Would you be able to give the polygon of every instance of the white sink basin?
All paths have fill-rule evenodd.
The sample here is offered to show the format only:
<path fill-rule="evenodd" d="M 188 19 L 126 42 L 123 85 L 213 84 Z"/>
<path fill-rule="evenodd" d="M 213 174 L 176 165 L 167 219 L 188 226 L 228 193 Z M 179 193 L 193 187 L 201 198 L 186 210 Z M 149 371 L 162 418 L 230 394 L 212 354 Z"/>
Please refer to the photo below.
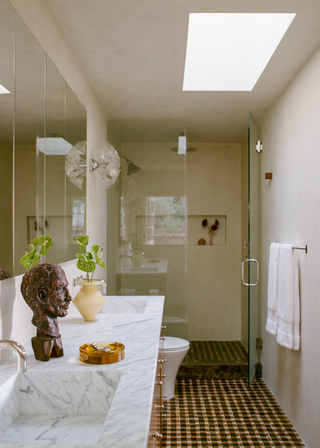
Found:
<path fill-rule="evenodd" d="M 145 311 L 148 303 L 148 299 L 126 299 L 122 298 L 112 297 L 105 296 L 106 303 L 100 312 L 105 313 L 128 314 L 126 313 L 133 314 L 143 314 Z"/>
<path fill-rule="evenodd" d="M 127 271 L 132 272 L 140 273 L 147 272 L 154 272 L 158 271 L 158 267 L 151 267 L 135 266 L 136 267 L 131 267 L 127 268 Z"/>
<path fill-rule="evenodd" d="M 0 387 L 0 447 L 44 446 L 73 447 L 79 446 L 92 447 L 97 445 L 102 429 L 122 375 L 122 371 L 56 371 L 52 370 L 34 371 L 16 374 Z"/>

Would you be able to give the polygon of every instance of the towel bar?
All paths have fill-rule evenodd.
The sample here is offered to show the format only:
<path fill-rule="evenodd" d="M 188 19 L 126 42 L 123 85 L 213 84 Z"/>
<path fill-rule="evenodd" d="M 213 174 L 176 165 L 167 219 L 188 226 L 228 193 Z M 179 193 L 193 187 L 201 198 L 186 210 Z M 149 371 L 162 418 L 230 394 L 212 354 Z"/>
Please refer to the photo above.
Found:
<path fill-rule="evenodd" d="M 306 247 L 297 247 L 293 246 L 293 249 L 302 250 L 304 250 L 306 253 L 307 255 L 307 245 L 304 246 Z M 269 247 L 271 244 L 270 242 Z M 277 241 L 276 242 L 277 244 Z"/>
<path fill-rule="evenodd" d="M 306 254 L 307 252 L 307 245 L 304 247 L 293 247 L 293 249 L 301 250 L 305 250 Z"/>

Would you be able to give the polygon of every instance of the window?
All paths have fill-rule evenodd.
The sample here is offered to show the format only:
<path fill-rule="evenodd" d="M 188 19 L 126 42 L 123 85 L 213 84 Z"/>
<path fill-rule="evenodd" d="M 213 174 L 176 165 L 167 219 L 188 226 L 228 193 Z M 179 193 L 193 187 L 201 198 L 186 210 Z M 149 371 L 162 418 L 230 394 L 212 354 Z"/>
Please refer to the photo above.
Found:
<path fill-rule="evenodd" d="M 85 234 L 86 230 L 85 225 L 86 211 L 86 207 L 85 200 L 81 199 L 74 199 L 73 201 L 72 212 L 72 238 L 77 238 L 77 237 Z"/>
<path fill-rule="evenodd" d="M 145 215 L 137 215 L 136 219 L 137 229 L 137 243 L 141 245 L 176 245 L 185 244 L 186 236 L 186 197 L 147 197 L 145 200 Z"/>

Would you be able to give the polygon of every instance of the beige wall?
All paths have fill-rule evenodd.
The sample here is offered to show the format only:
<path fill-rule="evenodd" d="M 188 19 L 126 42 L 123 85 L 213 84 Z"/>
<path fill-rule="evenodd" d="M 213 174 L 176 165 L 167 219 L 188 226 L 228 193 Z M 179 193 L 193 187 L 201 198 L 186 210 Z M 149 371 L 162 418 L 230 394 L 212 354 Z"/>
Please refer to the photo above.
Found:
<path fill-rule="evenodd" d="M 36 216 L 36 189 L 37 185 L 36 178 L 37 169 L 36 162 L 36 150 L 35 145 L 17 145 L 15 149 L 15 190 L 14 194 L 15 200 L 15 216 L 14 237 L 15 243 L 14 247 L 15 251 L 15 275 L 25 274 L 25 269 L 20 263 L 20 258 L 24 255 L 25 251 L 28 246 L 27 223 L 27 216 Z M 28 181 L 26 183 L 26 173 L 29 173 Z"/>
<path fill-rule="evenodd" d="M 197 151 L 188 153 L 187 158 L 187 184 L 188 214 L 201 216 L 218 215 L 226 215 L 226 245 L 209 246 L 187 245 L 187 292 L 188 338 L 192 340 L 241 340 L 241 149 L 240 144 L 198 143 L 191 144 L 197 147 Z M 201 230 L 201 218 L 199 218 L 199 235 Z"/>
<path fill-rule="evenodd" d="M 13 273 L 12 240 L 12 187 L 13 183 L 12 162 L 13 157 L 12 154 L 12 146 L 8 146 L 0 142 L 1 161 L 0 166 L 0 193 L 1 191 L 0 199 L 1 221 L 0 244 L 1 251 L 0 252 L 0 267 L 7 270 L 11 276 Z"/>
<path fill-rule="evenodd" d="M 105 247 L 107 258 L 107 290 L 108 294 L 113 295 L 117 294 L 116 278 L 120 249 L 119 244 L 120 238 L 119 234 L 120 230 L 120 175 L 115 184 L 107 190 L 107 247 Z M 108 125 L 107 140 L 121 155 L 121 144 Z M 125 162 L 121 168 L 122 172 L 125 168 Z M 121 163 L 123 163 L 123 159 L 121 159 Z"/>
<path fill-rule="evenodd" d="M 264 148 L 261 157 L 262 246 L 261 309 L 261 324 L 263 341 L 262 360 L 264 377 L 298 432 L 309 448 L 320 447 L 319 422 L 320 398 L 320 360 L 319 351 L 320 329 L 319 321 L 320 311 L 320 286 L 319 265 L 320 243 L 319 233 L 320 211 L 320 180 L 319 176 L 320 156 L 319 146 L 320 138 L 320 93 L 319 84 L 320 62 L 320 50 L 306 65 L 279 99 L 266 114 L 261 123 L 262 139 Z M 278 345 L 274 337 L 265 331 L 267 307 L 267 273 L 269 244 L 273 241 L 292 243 L 297 246 L 308 245 L 308 253 L 301 251 L 295 251 L 300 270 L 301 308 L 301 351 L 292 351 Z M 273 172 L 273 179 L 268 181 L 264 179 L 264 172 Z"/>

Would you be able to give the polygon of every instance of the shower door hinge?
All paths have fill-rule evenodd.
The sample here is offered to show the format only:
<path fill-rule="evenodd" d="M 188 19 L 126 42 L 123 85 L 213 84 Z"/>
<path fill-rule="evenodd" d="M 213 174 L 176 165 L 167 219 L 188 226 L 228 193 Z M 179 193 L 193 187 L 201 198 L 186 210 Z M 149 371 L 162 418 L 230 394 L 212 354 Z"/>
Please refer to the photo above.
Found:
<path fill-rule="evenodd" d="M 263 148 L 262 142 L 261 141 L 257 141 L 256 146 L 256 150 L 258 153 L 262 152 Z"/>
<path fill-rule="evenodd" d="M 257 337 L 256 340 L 256 348 L 257 350 L 261 350 L 262 348 L 262 339 L 261 337 Z"/>

